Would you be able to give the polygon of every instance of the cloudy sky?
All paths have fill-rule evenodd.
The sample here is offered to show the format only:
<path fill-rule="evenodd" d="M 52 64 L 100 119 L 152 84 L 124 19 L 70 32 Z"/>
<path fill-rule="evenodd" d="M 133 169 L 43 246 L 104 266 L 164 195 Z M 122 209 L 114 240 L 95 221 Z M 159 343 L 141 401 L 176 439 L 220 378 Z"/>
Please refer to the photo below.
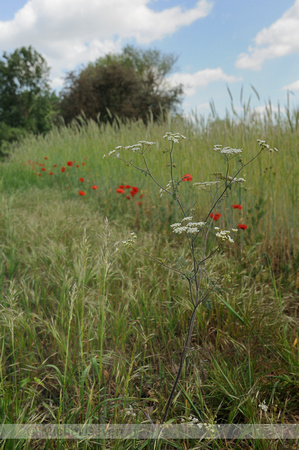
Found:
<path fill-rule="evenodd" d="M 252 105 L 260 109 L 270 100 L 274 106 L 278 104 L 285 106 L 287 99 L 287 92 L 290 91 L 291 104 L 298 105 L 299 91 L 299 0 L 70 0 L 0 0 L 0 50 L 10 52 L 22 46 L 32 46 L 45 57 L 51 69 L 51 86 L 57 90 L 62 87 L 65 73 L 109 53 L 119 52 L 128 43 L 144 49 L 153 48 L 176 55 L 178 59 L 175 69 L 168 79 L 172 83 L 183 83 L 185 92 L 183 107 L 185 114 L 194 111 L 204 114 L 209 113 L 209 102 L 213 99 L 217 110 L 221 115 L 230 105 L 227 85 L 232 93 L 237 107 L 240 103 L 240 93 L 243 85 L 244 91 L 243 98 L 248 99 L 252 93 Z M 256 98 L 251 85 L 259 92 L 260 100 Z"/>

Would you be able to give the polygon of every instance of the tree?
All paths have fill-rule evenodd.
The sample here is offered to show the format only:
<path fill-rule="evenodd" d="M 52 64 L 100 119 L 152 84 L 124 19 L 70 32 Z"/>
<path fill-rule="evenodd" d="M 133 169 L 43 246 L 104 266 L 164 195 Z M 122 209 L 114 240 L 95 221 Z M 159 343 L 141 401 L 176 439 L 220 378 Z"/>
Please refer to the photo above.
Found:
<path fill-rule="evenodd" d="M 109 54 L 93 63 L 91 63 L 77 74 L 72 72 L 67 75 L 61 97 L 61 112 L 66 124 L 82 113 L 87 118 L 96 120 L 100 114 L 100 121 L 111 122 L 117 118 L 124 119 L 142 119 L 145 123 L 151 115 L 155 120 L 168 110 L 175 111 L 181 100 L 182 88 L 181 84 L 172 88 L 166 81 L 166 76 L 172 69 L 177 59 L 172 55 L 163 55 L 157 50 L 140 50 L 128 45 L 120 55 Z"/>
<path fill-rule="evenodd" d="M 4 52 L 0 61 L 0 124 L 2 124 L 2 129 L 22 129 L 21 136 L 24 132 L 43 133 L 47 131 L 51 128 L 51 123 L 55 102 L 55 94 L 50 92 L 49 81 L 49 69 L 45 60 L 39 53 L 31 47 L 16 49 L 11 55 Z"/>

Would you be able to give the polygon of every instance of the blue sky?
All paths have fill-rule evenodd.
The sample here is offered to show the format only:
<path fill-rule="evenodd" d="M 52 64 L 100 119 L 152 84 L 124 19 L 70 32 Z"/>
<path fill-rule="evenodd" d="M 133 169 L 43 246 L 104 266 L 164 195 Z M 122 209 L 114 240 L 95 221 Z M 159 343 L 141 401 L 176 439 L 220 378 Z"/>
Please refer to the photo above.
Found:
<path fill-rule="evenodd" d="M 45 57 L 51 69 L 52 88 L 60 90 L 66 72 L 84 65 L 109 52 L 119 52 L 128 42 L 144 49 L 153 48 L 179 56 L 174 72 L 168 78 L 169 83 L 183 83 L 185 91 L 183 106 L 185 114 L 196 111 L 200 114 L 209 114 L 209 102 L 213 100 L 220 115 L 224 114 L 225 108 L 231 108 L 227 85 L 231 91 L 238 108 L 241 89 L 243 85 L 245 100 L 252 94 L 252 106 L 262 111 L 270 99 L 275 108 L 279 102 L 282 107 L 287 103 L 287 92 L 291 90 L 290 99 L 292 104 L 298 106 L 299 86 L 299 0 L 27 0 L 0 0 L 0 50 L 9 52 L 23 45 L 31 45 Z M 256 98 L 251 85 L 260 93 L 260 101 Z"/>

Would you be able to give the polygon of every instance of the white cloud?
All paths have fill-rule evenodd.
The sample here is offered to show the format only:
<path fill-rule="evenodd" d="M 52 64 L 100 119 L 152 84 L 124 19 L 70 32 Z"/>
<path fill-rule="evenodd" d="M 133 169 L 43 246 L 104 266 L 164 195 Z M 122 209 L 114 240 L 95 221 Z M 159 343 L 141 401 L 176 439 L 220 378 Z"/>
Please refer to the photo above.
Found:
<path fill-rule="evenodd" d="M 282 88 L 285 90 L 289 90 L 292 91 L 299 90 L 299 79 L 294 82 L 288 85 L 286 85 Z"/>
<path fill-rule="evenodd" d="M 210 83 L 222 80 L 226 82 L 234 82 L 243 79 L 238 77 L 228 75 L 224 73 L 222 68 L 218 67 L 220 68 L 212 69 L 208 68 L 194 73 L 193 74 L 187 73 L 176 73 L 170 76 L 168 80 L 172 85 L 183 84 L 184 89 L 184 93 L 187 97 L 194 95 L 198 88 L 202 87 L 206 87 Z"/>
<path fill-rule="evenodd" d="M 236 62 L 236 68 L 243 69 L 260 70 L 265 60 L 272 59 L 299 52 L 299 0 L 296 0 L 293 6 L 284 13 L 282 17 L 272 24 L 269 28 L 265 28 L 258 33 L 254 40 L 255 42 L 255 46 L 248 49 L 248 53 L 241 53 Z"/>
<path fill-rule="evenodd" d="M 10 21 L 0 22 L 0 40 L 2 49 L 12 50 L 18 47 L 31 45 L 45 57 L 52 69 L 52 76 L 57 84 L 63 70 L 72 70 L 79 64 L 84 64 L 110 52 L 117 52 L 121 50 L 122 44 L 130 39 L 135 39 L 138 44 L 149 44 L 166 36 L 174 33 L 181 27 L 190 25 L 195 21 L 208 15 L 212 8 L 211 0 L 199 0 L 193 8 L 185 10 L 177 6 L 157 12 L 150 8 L 151 0 L 29 0 L 24 7 L 20 9 Z"/>

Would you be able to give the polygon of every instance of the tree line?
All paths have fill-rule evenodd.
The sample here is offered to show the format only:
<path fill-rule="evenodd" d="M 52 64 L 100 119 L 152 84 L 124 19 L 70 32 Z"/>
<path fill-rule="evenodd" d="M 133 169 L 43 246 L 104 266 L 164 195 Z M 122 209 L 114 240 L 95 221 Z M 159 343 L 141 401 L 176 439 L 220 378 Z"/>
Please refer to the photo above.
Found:
<path fill-rule="evenodd" d="M 62 122 L 68 125 L 80 117 L 88 120 L 92 119 L 102 123 L 112 123 L 127 120 L 155 121 L 169 111 L 176 113 L 181 102 L 183 93 L 182 85 L 172 86 L 167 82 L 166 76 L 173 70 L 177 59 L 173 54 L 163 54 L 157 50 L 142 50 L 129 45 L 124 48 L 120 54 L 108 54 L 90 63 L 84 68 L 66 74 L 63 87 L 59 95 L 50 88 L 50 69 L 44 57 L 30 46 L 20 48 L 9 54 L 5 51 L 0 58 L 0 151 L 4 149 L 6 143 L 20 140 L 29 133 L 38 134 L 46 134 L 53 126 Z"/>

